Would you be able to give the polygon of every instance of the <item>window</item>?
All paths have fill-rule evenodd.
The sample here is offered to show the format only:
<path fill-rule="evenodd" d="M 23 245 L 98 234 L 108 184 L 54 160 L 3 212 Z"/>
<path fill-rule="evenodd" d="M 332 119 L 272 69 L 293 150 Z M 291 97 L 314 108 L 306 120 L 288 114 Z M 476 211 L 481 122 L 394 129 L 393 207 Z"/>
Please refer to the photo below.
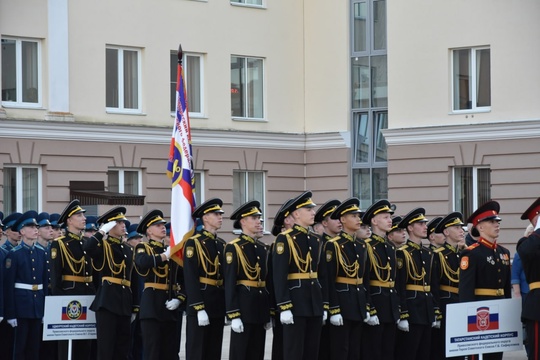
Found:
<path fill-rule="evenodd" d="M 186 87 L 187 99 L 187 103 L 190 116 L 200 117 L 203 116 L 203 84 L 202 80 L 203 68 L 203 55 L 199 54 L 184 54 L 182 62 L 183 66 Z M 170 86 L 170 109 L 173 114 L 176 110 L 176 93 L 178 61 L 177 52 L 175 51 L 170 54 L 170 75 L 171 73 Z"/>
<path fill-rule="evenodd" d="M 2 104 L 6 106 L 14 106 L 37 107 L 41 106 L 41 45 L 39 41 L 27 39 L 2 38 L 1 42 L 2 46 L 2 66 L 1 70 L 2 76 Z"/>
<path fill-rule="evenodd" d="M 141 84 L 140 51 L 135 49 L 107 47 L 106 52 L 106 106 L 108 111 L 118 111 L 130 113 L 141 113 Z"/>
<path fill-rule="evenodd" d="M 263 76 L 263 59 L 246 57 L 232 56 L 231 59 L 231 111 L 233 117 L 240 118 L 261 119 L 264 117 L 263 96 L 264 81 Z"/>
<path fill-rule="evenodd" d="M 136 169 L 109 169 L 108 174 L 108 191 L 112 192 L 135 195 L 142 195 L 142 187 L 141 174 L 140 170 Z"/>
<path fill-rule="evenodd" d="M 261 6 L 263 5 L 262 0 L 231 0 L 231 3 L 236 4 L 237 4 L 256 5 Z"/>
<path fill-rule="evenodd" d="M 205 198 L 204 193 L 204 172 L 200 171 L 196 171 L 194 172 L 195 184 L 195 196 L 196 206 L 197 206 L 203 203 Z"/>
<path fill-rule="evenodd" d="M 261 210 L 264 214 L 265 204 L 265 195 L 264 172 L 260 171 L 233 171 L 233 208 L 236 209 L 248 201 L 256 200 L 261 203 Z"/>
<path fill-rule="evenodd" d="M 470 49 L 461 49 L 453 50 L 453 66 L 453 111 L 468 110 L 489 110 L 491 105 L 490 52 L 490 48 L 472 48 Z"/>
<path fill-rule="evenodd" d="M 454 187 L 454 210 L 462 213 L 466 218 L 472 214 L 477 208 L 491 199 L 491 195 L 490 168 L 482 167 L 455 167 L 453 170 Z"/>
<path fill-rule="evenodd" d="M 387 58 L 385 54 L 378 56 L 372 56 L 354 57 L 352 60 L 352 67 L 351 71 L 352 77 L 352 100 L 351 98 L 352 108 L 368 108 L 373 107 L 382 108 L 388 106 L 388 101 L 387 92 L 388 88 L 387 77 Z"/>
<path fill-rule="evenodd" d="M 15 212 L 23 212 L 31 210 L 40 211 L 42 203 L 42 190 L 41 167 L 23 166 L 4 166 L 4 213 L 9 214 Z"/>

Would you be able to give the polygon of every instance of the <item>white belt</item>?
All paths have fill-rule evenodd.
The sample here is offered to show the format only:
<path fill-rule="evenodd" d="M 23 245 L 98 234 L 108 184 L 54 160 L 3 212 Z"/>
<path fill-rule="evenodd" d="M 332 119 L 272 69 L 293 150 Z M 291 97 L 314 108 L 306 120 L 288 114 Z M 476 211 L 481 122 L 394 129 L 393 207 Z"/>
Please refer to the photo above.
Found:
<path fill-rule="evenodd" d="M 30 284 L 20 283 L 16 283 L 15 282 L 14 287 L 19 289 L 30 290 L 35 291 L 44 289 L 42 284 Z"/>

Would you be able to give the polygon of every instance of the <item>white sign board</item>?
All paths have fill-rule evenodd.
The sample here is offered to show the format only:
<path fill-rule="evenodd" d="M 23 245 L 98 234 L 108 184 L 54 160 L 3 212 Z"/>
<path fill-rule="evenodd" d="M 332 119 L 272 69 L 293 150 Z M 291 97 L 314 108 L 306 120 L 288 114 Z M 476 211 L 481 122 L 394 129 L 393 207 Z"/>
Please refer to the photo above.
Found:
<path fill-rule="evenodd" d="M 60 340 L 67 340 L 96 339 L 96 326 L 95 313 L 90 310 L 90 305 L 94 299 L 94 295 L 70 295 L 66 296 L 46 296 L 45 301 L 45 314 L 43 320 L 43 341 Z"/>
<path fill-rule="evenodd" d="M 447 306 L 446 333 L 446 356 L 448 357 L 499 352 L 518 351 L 523 349 L 522 340 L 522 325 L 520 321 L 521 311 L 521 299 L 501 299 L 451 304 Z"/>

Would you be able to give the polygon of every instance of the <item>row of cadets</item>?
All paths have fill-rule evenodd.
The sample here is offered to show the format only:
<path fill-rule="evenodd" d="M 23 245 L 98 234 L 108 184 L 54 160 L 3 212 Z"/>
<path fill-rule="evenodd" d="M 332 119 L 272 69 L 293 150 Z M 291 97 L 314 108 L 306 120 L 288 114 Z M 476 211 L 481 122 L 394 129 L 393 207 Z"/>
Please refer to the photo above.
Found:
<path fill-rule="evenodd" d="M 180 313 L 178 309 L 180 305 L 185 299 L 182 268 L 173 261 L 169 261 L 171 255 L 169 247 L 165 247 L 163 242 L 166 235 L 165 221 L 161 210 L 153 209 L 143 216 L 137 228 L 137 232 L 146 235 L 147 241 L 139 243 L 135 249 L 135 268 L 139 275 L 144 278 L 144 289 L 141 297 L 139 317 L 141 324 L 141 330 L 143 341 L 143 359 L 177 359 L 180 346 L 180 335 L 177 330 Z"/>
<path fill-rule="evenodd" d="M 231 321 L 231 333 L 229 358 L 239 360 L 264 359 L 265 336 L 266 330 L 271 327 L 269 294 L 266 288 L 267 268 L 267 250 L 265 245 L 257 240 L 263 236 L 262 214 L 259 201 L 251 201 L 244 204 L 232 213 L 230 218 L 234 221 L 233 228 L 242 230 L 240 236 L 228 243 L 225 247 L 224 281 L 227 319 Z"/>
<path fill-rule="evenodd" d="M 188 359 L 220 360 L 221 356 L 225 311 L 225 294 L 223 286 L 223 258 L 225 241 L 217 236 L 217 231 L 221 228 L 223 220 L 222 199 L 213 198 L 198 206 L 193 212 L 193 217 L 202 221 L 203 227 L 187 240 L 184 247 L 184 278 L 187 296 L 186 355 Z"/>
<path fill-rule="evenodd" d="M 6 238 L 0 247 L 0 256 L 2 272 L 5 272 L 4 266 L 5 262 L 5 258 L 11 249 L 19 243 L 20 239 L 20 234 L 11 230 L 11 227 L 22 213 L 10 214 L 4 218 L 2 212 L 2 219 L 0 222 L 2 227 L 2 231 Z M 3 342 L 2 351 L 0 351 L 0 360 L 12 360 L 13 358 L 14 328 L 7 323 L 6 318 L 4 321 L 0 321 L 0 338 Z M 3 290 L 0 294 L 2 299 L 0 299 L 0 317 L 5 317 L 5 308 Z M 3 281 L 3 274 L 0 280 Z M 17 233 L 16 237 L 13 236 Z"/>
<path fill-rule="evenodd" d="M 430 360 L 431 327 L 440 327 L 440 321 L 435 321 L 435 315 L 440 313 L 437 296 L 433 296 L 432 292 L 436 293 L 438 289 L 438 278 L 433 272 L 433 252 L 422 245 L 422 239 L 427 238 L 427 221 L 424 208 L 416 208 L 409 212 L 397 226 L 407 231 L 409 240 L 398 249 L 396 254 L 398 270 L 397 274 L 398 294 L 400 294 L 400 319 L 396 327 L 401 331 L 397 332 L 395 359 L 412 360 L 416 359 L 423 360 Z"/>
<path fill-rule="evenodd" d="M 386 235 L 392 228 L 392 220 L 391 216 L 394 212 L 389 200 L 383 199 L 371 205 L 366 211 L 362 219 L 363 223 L 371 225 L 372 236 L 365 240 L 371 268 L 364 278 L 365 284 L 371 300 L 370 317 L 367 323 L 371 328 L 363 332 L 363 359 L 381 360 L 394 359 L 394 346 L 396 338 L 396 324 L 400 318 L 399 297 L 395 287 L 397 266 L 396 261 L 396 247 L 386 239 Z"/>
<path fill-rule="evenodd" d="M 21 243 L 12 249 L 5 258 L 4 292 L 5 319 L 14 329 L 14 342 L 13 359 L 37 359 L 39 355 L 41 329 L 44 312 L 44 305 L 48 287 L 48 273 L 45 253 L 41 248 L 34 246 L 38 236 L 38 225 L 36 219 L 39 214 L 35 211 L 27 211 L 19 217 L 11 227 L 11 231 L 18 231 L 21 235 Z"/>
<path fill-rule="evenodd" d="M 312 195 L 311 191 L 306 191 L 292 200 L 285 212 L 285 217 L 291 216 L 294 221 L 292 228 L 279 234 L 276 239 L 272 255 L 273 277 L 275 298 L 280 314 L 280 320 L 283 325 L 283 351 L 284 359 L 316 359 L 318 356 L 321 327 L 327 313 L 322 307 L 328 306 L 327 296 L 323 292 L 324 287 L 320 282 L 318 271 L 325 271 L 325 266 L 319 266 L 321 247 L 321 242 L 319 238 L 310 232 L 309 228 L 314 222 L 315 212 L 313 208 L 317 205 L 311 199 Z"/>
<path fill-rule="evenodd" d="M 83 238 L 82 233 L 85 229 L 86 222 L 86 218 L 84 214 L 86 210 L 82 208 L 78 199 L 73 199 L 60 214 L 55 226 L 62 225 L 65 229 L 65 234 L 55 239 L 51 245 L 50 250 L 50 268 L 51 290 L 51 295 L 95 295 L 95 287 L 93 281 L 93 271 L 91 259 L 86 253 L 83 248 Z M 77 359 L 89 359 L 91 354 L 92 340 L 72 340 L 72 358 Z M 59 359 L 68 359 L 68 340 L 63 340 L 58 342 Z"/>
<path fill-rule="evenodd" d="M 123 243 L 123 238 L 126 233 L 125 219 L 126 207 L 115 207 L 107 212 L 97 219 L 98 231 L 84 242 L 84 249 L 93 261 L 94 270 L 100 275 L 101 283 L 98 287 L 96 295 L 90 307 L 96 316 L 97 344 L 97 357 L 101 360 L 127 358 L 130 348 L 130 325 L 132 312 L 131 273 L 133 262 L 133 251 L 131 247 Z"/>
<path fill-rule="evenodd" d="M 350 198 L 342 203 L 333 210 L 330 216 L 332 220 L 336 220 L 341 223 L 342 229 L 336 236 L 325 243 L 324 252 L 328 275 L 327 281 L 329 301 L 329 321 L 331 325 L 329 331 L 330 352 L 333 358 L 344 359 L 359 359 L 361 355 L 361 340 L 363 324 L 369 320 L 370 298 L 364 286 L 364 275 L 371 267 L 364 242 L 356 237 L 356 233 L 362 224 L 361 213 L 359 206 L 360 202 L 358 198 Z"/>
<path fill-rule="evenodd" d="M 320 224 L 321 230 L 319 233 L 322 243 L 321 247 L 324 249 L 326 242 L 335 237 L 341 232 L 342 228 L 341 222 L 337 219 L 332 219 L 331 216 L 334 211 L 341 203 L 338 199 L 332 199 L 323 204 L 317 211 L 314 219 L 316 224 Z M 323 360 L 328 360 L 332 358 L 332 353 L 330 347 L 330 331 L 331 325 L 327 320 L 322 326 L 321 335 L 321 339 L 319 345 L 319 355 L 318 359 Z M 320 265 L 325 265 L 323 260 Z"/>

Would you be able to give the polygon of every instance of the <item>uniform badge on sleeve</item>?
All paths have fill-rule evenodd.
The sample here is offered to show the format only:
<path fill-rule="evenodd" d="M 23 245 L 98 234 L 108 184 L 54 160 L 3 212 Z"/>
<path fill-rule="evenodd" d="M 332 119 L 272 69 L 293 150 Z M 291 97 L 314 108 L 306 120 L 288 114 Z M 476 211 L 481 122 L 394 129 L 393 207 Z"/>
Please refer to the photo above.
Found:
<path fill-rule="evenodd" d="M 326 253 L 326 260 L 327 262 L 331 262 L 333 257 L 333 252 L 331 250 L 327 250 Z"/>
<path fill-rule="evenodd" d="M 5 268 L 8 269 L 11 267 L 11 259 L 9 258 L 5 260 Z"/>
<path fill-rule="evenodd" d="M 51 248 L 51 258 L 54 259 L 57 257 L 57 249 L 53 248 L 52 250 Z"/>
<path fill-rule="evenodd" d="M 226 262 L 229 264 L 231 264 L 233 260 L 233 256 L 232 252 L 227 252 L 226 255 Z"/>
<path fill-rule="evenodd" d="M 189 258 L 193 257 L 194 252 L 194 248 L 190 246 L 186 248 L 186 256 Z"/>
<path fill-rule="evenodd" d="M 278 243 L 276 246 L 276 250 L 277 254 L 283 254 L 284 250 L 284 244 L 282 243 Z"/>
<path fill-rule="evenodd" d="M 460 267 L 462 270 L 466 270 L 468 268 L 469 264 L 469 257 L 467 256 L 463 256 L 460 263 Z"/>

